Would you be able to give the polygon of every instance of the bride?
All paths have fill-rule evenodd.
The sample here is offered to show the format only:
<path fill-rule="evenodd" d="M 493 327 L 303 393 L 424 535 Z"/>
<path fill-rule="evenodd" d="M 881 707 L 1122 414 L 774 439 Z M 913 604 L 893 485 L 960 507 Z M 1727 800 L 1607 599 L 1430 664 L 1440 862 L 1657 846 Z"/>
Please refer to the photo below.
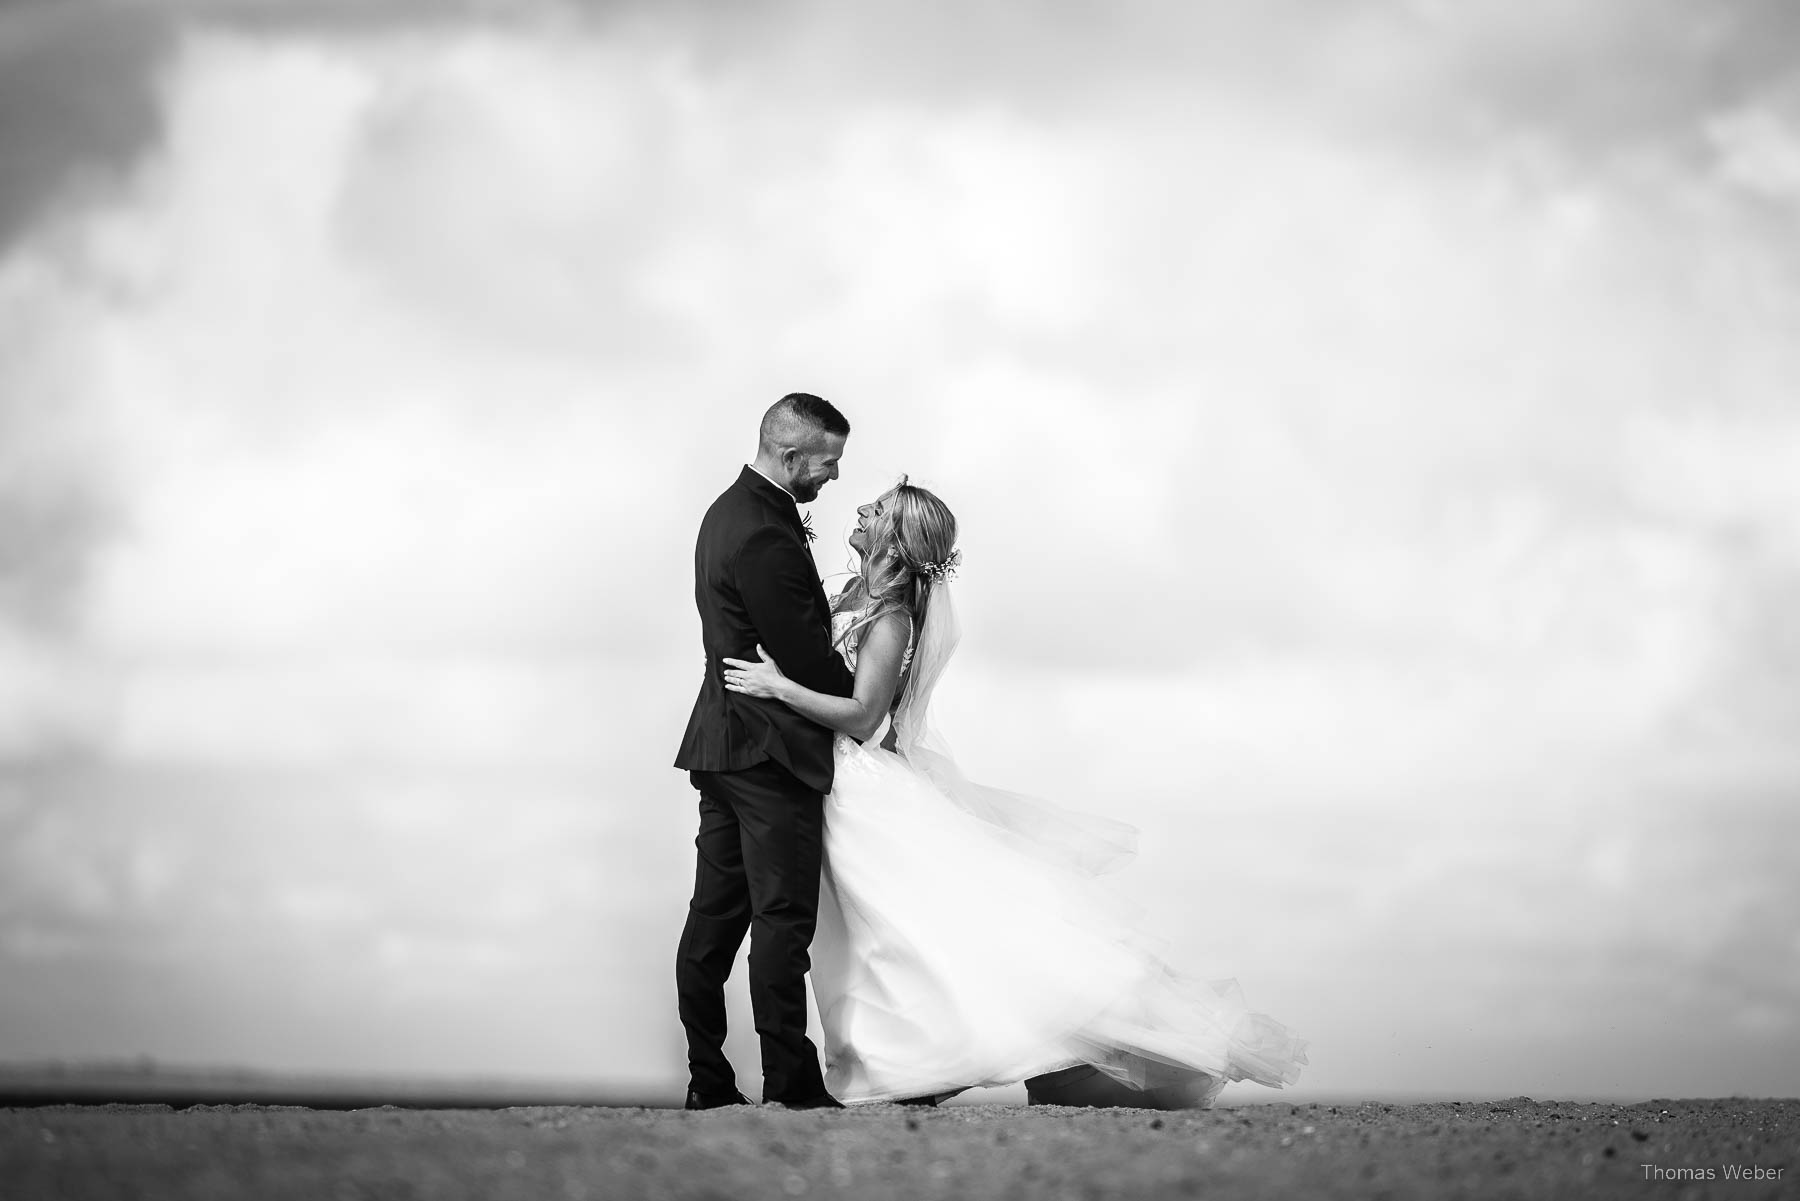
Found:
<path fill-rule="evenodd" d="M 853 697 L 815 693 L 790 681 L 758 648 L 760 662 L 725 659 L 728 689 L 775 700 L 834 730 L 835 786 L 825 802 L 824 866 L 812 977 L 823 1029 L 827 1088 L 841 1100 L 933 1102 L 967 1088 L 1027 1081 L 1031 1100 L 1173 1108 L 1209 1105 L 1226 1082 L 1246 1079 L 1277 1087 L 1297 1080 L 1306 1045 L 1277 1023 L 1246 1008 L 1233 982 L 1206 984 L 1172 972 L 1126 907 L 1096 878 L 1132 856 L 1136 833 L 1129 827 L 965 780 L 926 722 L 928 701 L 960 637 L 948 583 L 960 561 L 954 516 L 937 496 L 905 480 L 859 511 L 851 542 L 859 568 L 833 603 L 833 637 L 856 675 Z"/>

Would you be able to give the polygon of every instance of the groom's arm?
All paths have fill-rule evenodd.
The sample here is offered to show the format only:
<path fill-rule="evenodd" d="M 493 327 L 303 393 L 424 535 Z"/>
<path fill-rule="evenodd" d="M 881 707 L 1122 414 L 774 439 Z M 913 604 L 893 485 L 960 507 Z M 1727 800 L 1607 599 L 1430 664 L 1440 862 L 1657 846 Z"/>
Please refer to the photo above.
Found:
<path fill-rule="evenodd" d="M 739 551 L 735 576 L 739 593 L 761 645 L 791 679 L 816 692 L 839 697 L 851 696 L 855 679 L 832 647 L 828 629 L 813 619 L 817 580 L 808 553 L 785 531 L 766 526 L 752 534 Z M 745 647 L 741 657 L 755 660 L 754 647 Z"/>

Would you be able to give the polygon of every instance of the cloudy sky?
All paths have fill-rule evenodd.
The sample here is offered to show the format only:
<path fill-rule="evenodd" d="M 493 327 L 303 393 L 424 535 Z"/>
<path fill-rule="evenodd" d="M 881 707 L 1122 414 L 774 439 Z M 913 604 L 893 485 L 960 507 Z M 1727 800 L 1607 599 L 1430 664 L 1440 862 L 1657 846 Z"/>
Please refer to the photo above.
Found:
<path fill-rule="evenodd" d="M 65 0 L 0 6 L 0 1062 L 129 1058 L 282 1070 L 550 1078 L 674 1091 L 684 1075 L 670 969 L 690 877 L 694 794 L 669 766 L 699 675 L 689 567 L 694 524 L 751 451 L 760 410 L 790 389 L 830 396 L 855 424 L 842 475 L 813 508 L 822 570 L 841 572 L 852 509 L 905 471 L 939 491 L 963 520 L 965 648 L 943 689 L 940 722 L 974 777 L 1134 821 L 1145 849 L 1121 882 L 1191 972 L 1239 977 L 1251 999 L 1314 1040 L 1306 1089 L 1323 1093 L 1575 1096 L 1794 1095 L 1800 1078 L 1800 339 L 1800 18 L 1778 0 L 1462 0 L 977 4 L 140 3 Z"/>

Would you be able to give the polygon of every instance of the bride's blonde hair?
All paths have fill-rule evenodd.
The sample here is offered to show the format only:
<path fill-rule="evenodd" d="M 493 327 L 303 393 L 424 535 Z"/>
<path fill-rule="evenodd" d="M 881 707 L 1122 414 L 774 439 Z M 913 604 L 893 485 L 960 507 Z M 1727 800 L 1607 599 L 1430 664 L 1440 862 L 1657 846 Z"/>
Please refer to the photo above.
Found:
<path fill-rule="evenodd" d="M 888 613 L 901 610 L 909 616 L 915 631 L 923 620 L 932 590 L 955 565 L 957 522 L 949 508 L 932 491 L 910 484 L 905 476 L 878 500 L 881 511 L 869 519 L 865 528 L 865 548 L 856 572 L 862 590 L 849 589 L 839 598 L 842 604 L 856 603 L 863 611 L 845 630 L 840 640 L 847 643 L 860 637 L 860 632 Z"/>

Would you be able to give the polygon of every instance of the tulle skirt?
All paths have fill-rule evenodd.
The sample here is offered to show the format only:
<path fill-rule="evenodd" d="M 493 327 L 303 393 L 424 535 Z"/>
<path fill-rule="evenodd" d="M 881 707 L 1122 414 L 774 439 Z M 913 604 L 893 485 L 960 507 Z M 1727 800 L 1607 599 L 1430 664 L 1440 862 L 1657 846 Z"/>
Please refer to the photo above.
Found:
<path fill-rule="evenodd" d="M 1181 977 L 1162 961 L 1160 943 L 1141 932 L 1133 911 L 1095 877 L 1131 857 L 1135 834 L 1128 826 L 969 783 L 946 756 L 919 749 L 909 759 L 840 737 L 835 744 L 836 781 L 825 807 L 824 872 L 812 975 L 822 1023 L 828 1090 L 845 1101 L 891 1100 L 1007 1084 L 1085 1064 L 1163 1107 L 1208 1105 L 1227 1081 L 1250 1080 L 1273 1086 L 1294 1082 L 1306 1060 L 1303 1043 L 1275 1021 L 1248 1010 L 1233 981 L 1205 982 Z"/>

